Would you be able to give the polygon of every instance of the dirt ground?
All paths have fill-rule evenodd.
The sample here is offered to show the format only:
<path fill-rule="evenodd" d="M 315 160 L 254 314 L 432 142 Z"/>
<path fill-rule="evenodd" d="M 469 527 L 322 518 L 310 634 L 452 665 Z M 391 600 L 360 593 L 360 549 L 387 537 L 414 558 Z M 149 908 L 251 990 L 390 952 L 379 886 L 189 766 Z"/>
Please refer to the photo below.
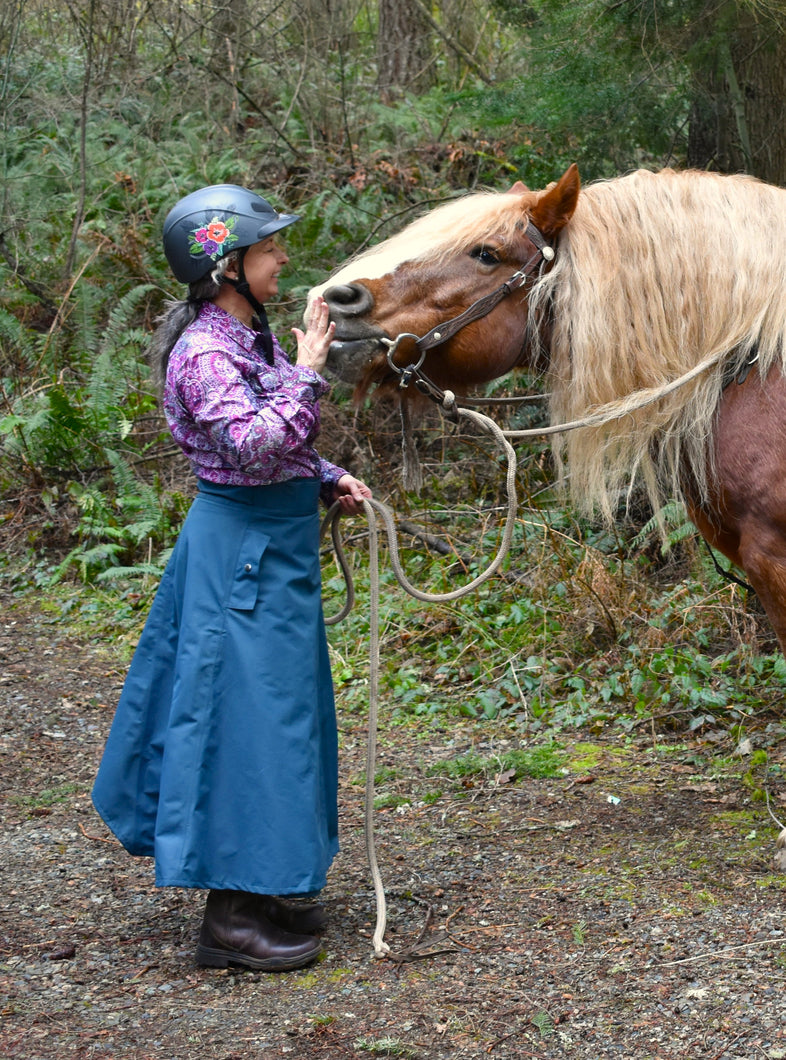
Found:
<path fill-rule="evenodd" d="M 627 741 L 612 735 L 561 739 L 565 767 L 557 778 L 533 779 L 500 772 L 448 780 L 429 771 L 471 749 L 487 759 L 527 742 L 514 729 L 491 723 L 383 730 L 378 767 L 390 805 L 374 815 L 379 858 L 388 898 L 388 939 L 397 960 L 376 960 L 371 945 L 376 909 L 363 840 L 364 729 L 358 716 L 342 717 L 342 848 L 325 895 L 330 914 L 323 959 L 310 969 L 277 975 L 197 968 L 192 957 L 204 898 L 198 893 L 153 889 L 151 865 L 123 853 L 91 808 L 89 792 L 123 674 L 101 647 L 76 642 L 60 622 L 26 611 L 6 592 L 0 624 L 0 696 L 2 923 L 0 927 L 0 1059 L 111 1058 L 122 1060 L 230 1060 L 396 1056 L 427 1060 L 480 1057 L 747 1060 L 786 1058 L 786 939 L 783 904 L 786 877 L 772 869 L 778 828 L 746 779 L 746 761 L 703 737 L 669 741 L 649 731 Z M 778 786 L 771 790 L 774 811 L 786 817 Z M 770 760 L 784 761 L 778 746 L 769 746 Z"/>

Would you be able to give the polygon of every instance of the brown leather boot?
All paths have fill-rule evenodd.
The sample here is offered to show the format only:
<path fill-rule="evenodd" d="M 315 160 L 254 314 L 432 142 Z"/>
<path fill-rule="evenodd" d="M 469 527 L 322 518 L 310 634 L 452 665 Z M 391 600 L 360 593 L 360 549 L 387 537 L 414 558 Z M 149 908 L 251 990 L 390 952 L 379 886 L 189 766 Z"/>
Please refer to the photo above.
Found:
<path fill-rule="evenodd" d="M 274 924 L 286 931 L 298 934 L 314 934 L 323 930 L 327 922 L 327 916 L 325 908 L 321 903 L 310 903 L 302 901 L 287 901 L 277 897 L 268 895 L 258 895 L 259 905 L 264 915 Z"/>
<path fill-rule="evenodd" d="M 232 964 L 258 970 L 280 971 L 302 967 L 316 959 L 322 949 L 320 941 L 310 936 L 291 933 L 272 923 L 260 908 L 259 895 L 238 891 L 211 890 L 208 896 L 196 954 L 197 963 L 212 967 L 225 968 Z"/>

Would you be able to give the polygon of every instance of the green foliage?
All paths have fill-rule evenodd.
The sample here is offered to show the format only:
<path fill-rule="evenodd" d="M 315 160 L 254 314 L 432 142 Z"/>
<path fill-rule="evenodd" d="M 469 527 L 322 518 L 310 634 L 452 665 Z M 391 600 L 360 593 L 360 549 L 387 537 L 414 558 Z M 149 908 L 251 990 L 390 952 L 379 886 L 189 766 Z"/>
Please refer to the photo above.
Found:
<path fill-rule="evenodd" d="M 585 180 L 606 177 L 648 162 L 665 164 L 680 154 L 687 106 L 679 61 L 665 49 L 642 51 L 638 29 L 628 24 L 628 5 L 610 5 L 594 0 L 571 4 L 561 0 L 534 0 L 525 6 L 529 34 L 521 39 L 517 60 L 521 73 L 481 94 L 469 91 L 456 98 L 459 108 L 468 113 L 476 126 L 505 131 L 510 160 L 532 187 L 541 186 L 559 175 L 572 162 L 577 162 Z"/>
<path fill-rule="evenodd" d="M 641 549 L 653 538 L 657 536 L 661 538 L 662 550 L 664 554 L 678 544 L 694 536 L 696 532 L 695 527 L 689 520 L 684 504 L 675 502 L 669 502 L 650 518 L 643 525 L 631 542 L 631 549 Z"/>
<path fill-rule="evenodd" d="M 82 347 L 68 357 L 64 342 L 41 343 L 24 334 L 18 322 L 5 311 L 0 318 L 3 335 L 19 341 L 18 365 L 30 365 L 35 354 L 39 376 L 33 383 L 21 369 L 7 379 L 3 396 L 7 412 L 0 425 L 3 441 L 0 470 L 7 487 L 24 490 L 47 484 L 42 499 L 51 510 L 59 499 L 72 503 L 78 516 L 71 533 L 79 542 L 56 567 L 53 578 L 75 569 L 86 580 L 132 560 L 141 546 L 148 555 L 147 565 L 138 569 L 146 574 L 159 569 L 151 563 L 151 552 L 172 541 L 171 504 L 164 503 L 155 483 L 142 480 L 132 467 L 161 436 L 160 424 L 149 436 L 138 428 L 145 418 L 154 416 L 156 403 L 148 384 L 142 352 L 148 335 L 133 323 L 138 308 L 152 290 L 148 284 L 131 289 L 110 308 L 103 329 L 95 327 L 95 289 L 87 286 L 78 293 L 76 310 L 84 320 L 79 332 Z"/>
<path fill-rule="evenodd" d="M 572 522 L 566 510 L 546 509 L 523 517 L 517 526 L 510 566 L 505 576 L 454 602 L 423 605 L 400 590 L 384 565 L 382 573 L 380 708 L 388 723 L 444 725 L 450 715 L 497 721 L 527 733 L 555 734 L 571 728 L 636 732 L 643 724 L 656 723 L 662 730 L 709 732 L 746 724 L 779 709 L 786 666 L 780 654 L 761 653 L 737 588 L 723 583 L 700 550 L 683 548 L 677 578 L 662 578 L 656 556 L 648 558 L 632 548 L 638 527 L 629 528 L 630 540 Z M 439 557 L 422 549 L 403 547 L 407 575 L 421 590 L 454 589 L 484 564 L 494 550 L 496 530 L 488 525 L 480 493 L 476 509 L 446 499 L 440 506 L 440 485 L 429 484 L 430 532 L 460 543 L 461 553 L 470 553 L 473 534 L 486 525 L 460 571 L 451 557 Z M 330 633 L 337 690 L 344 709 L 366 710 L 368 615 L 362 605 Z M 328 613 L 337 610 L 342 580 L 326 568 L 325 593 Z M 363 551 L 352 553 L 359 601 L 368 599 Z"/>
<path fill-rule="evenodd" d="M 561 776 L 563 772 L 564 758 L 560 746 L 552 742 L 548 742 L 543 745 L 512 750 L 489 757 L 485 757 L 473 752 L 459 756 L 456 758 L 438 763 L 429 769 L 429 775 L 445 776 L 451 779 L 458 779 L 474 776 L 490 776 L 509 773 L 515 775 L 515 779 L 526 777 L 540 778 Z"/>
<path fill-rule="evenodd" d="M 415 1059 L 418 1055 L 418 1051 L 401 1040 L 390 1037 L 384 1037 L 377 1039 L 369 1039 L 363 1038 L 356 1040 L 354 1044 L 356 1049 L 361 1052 L 366 1052 L 380 1056 L 402 1057 Z"/>
<path fill-rule="evenodd" d="M 0 466 L 4 525 L 17 527 L 15 586 L 46 587 L 64 612 L 106 635 L 113 622 L 133 630 L 160 572 L 187 504 L 168 458 L 168 440 L 144 362 L 147 337 L 167 295 L 178 294 L 159 245 L 162 220 L 176 197 L 204 184 L 231 181 L 259 189 L 303 218 L 287 232 L 292 261 L 271 315 L 280 334 L 301 315 L 306 290 L 346 257 L 390 233 L 432 204 L 482 184 L 503 189 L 519 176 L 537 188 L 578 160 L 584 180 L 683 156 L 693 70 L 711 61 L 739 15 L 735 4 L 605 4 L 597 0 L 494 0 L 456 27 L 449 4 L 431 8 L 443 31 L 433 89 L 381 98 L 376 85 L 376 6 L 336 7 L 330 27 L 304 24 L 302 12 L 285 3 L 253 8 L 254 22 L 231 27 L 234 5 L 171 5 L 123 18 L 123 5 L 89 5 L 86 10 L 43 0 L 4 11 L 1 21 L 0 164 L 4 224 L 0 240 Z M 534 444 L 523 452 L 522 513 L 504 576 L 454 604 L 424 605 L 406 596 L 383 570 L 382 696 L 390 724 L 444 725 L 457 715 L 545 736 L 568 727 L 616 727 L 625 734 L 649 723 L 698 730 L 749 725 L 778 709 L 784 676 L 783 658 L 766 652 L 764 628 L 734 588 L 725 587 L 697 548 L 683 512 L 670 505 L 645 525 L 611 531 L 579 521 L 549 487 L 549 457 Z M 497 547 L 498 466 L 478 440 L 440 431 L 428 454 L 433 473 L 421 501 L 400 491 L 397 478 L 398 428 L 376 435 L 360 411 L 339 410 L 333 435 L 326 424 L 324 452 L 338 439 L 354 460 L 366 461 L 377 493 L 417 520 L 424 503 L 423 528 L 454 547 L 446 558 L 408 542 L 403 556 L 413 582 L 438 592 L 470 579 Z M 352 550 L 360 604 L 330 637 L 337 688 L 346 709 L 362 713 L 367 706 L 368 564 L 362 549 Z M 336 610 L 341 580 L 326 562 L 326 610 Z M 91 593 L 58 596 L 68 578 L 89 582 Z M 540 410 L 533 406 L 513 415 L 514 426 L 532 426 Z M 652 545 L 660 526 L 672 550 L 664 559 Z M 475 65 L 450 45 L 455 38 Z"/>
<path fill-rule="evenodd" d="M 541 1010 L 536 1013 L 532 1016 L 530 1021 L 538 1030 L 542 1038 L 547 1038 L 553 1035 L 555 1028 L 553 1020 L 547 1011 Z"/>
<path fill-rule="evenodd" d="M 738 722 L 762 706 L 760 681 L 764 676 L 778 684 L 784 675 L 783 658 L 776 656 L 767 660 L 751 659 L 746 652 L 740 650 L 719 656 L 706 655 L 696 646 L 670 644 L 660 650 L 646 652 L 638 645 L 631 644 L 618 648 L 610 667 L 607 660 L 591 660 L 587 667 L 564 676 L 564 685 L 569 691 L 563 703 L 554 711 L 553 720 L 562 726 L 569 724 L 602 727 L 609 723 L 630 729 L 646 718 L 683 715 L 685 727 L 691 730 L 712 728 L 722 719 L 724 724 Z"/>
<path fill-rule="evenodd" d="M 11 795 L 11 802 L 24 807 L 31 811 L 46 809 L 66 801 L 74 794 L 83 790 L 77 782 L 65 782 L 54 788 L 43 790 L 37 794 L 24 796 L 18 795 Z"/>
<path fill-rule="evenodd" d="M 173 539 L 173 516 L 180 513 L 163 505 L 157 489 L 137 479 L 126 462 L 116 453 L 106 450 L 110 462 L 114 491 L 105 487 L 85 487 L 75 483 L 70 483 L 70 493 L 81 515 L 76 530 L 79 542 L 53 570 L 49 583 L 57 582 L 69 571 L 76 570 L 83 581 L 97 580 L 102 581 L 144 577 L 160 578 L 168 553 L 168 549 L 153 562 L 153 545 Z M 127 565 L 129 560 L 140 552 L 140 545 L 147 554 L 147 561 Z"/>

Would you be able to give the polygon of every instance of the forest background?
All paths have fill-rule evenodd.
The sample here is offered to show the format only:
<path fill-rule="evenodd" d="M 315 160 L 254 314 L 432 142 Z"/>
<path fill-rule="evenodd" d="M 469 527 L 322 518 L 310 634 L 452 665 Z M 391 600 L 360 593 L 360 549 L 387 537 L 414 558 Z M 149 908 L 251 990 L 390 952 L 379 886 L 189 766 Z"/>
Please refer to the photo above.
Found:
<path fill-rule="evenodd" d="M 282 338 L 301 315 L 307 290 L 343 260 L 438 202 L 485 186 L 502 190 L 518 179 L 540 188 L 577 161 L 584 181 L 611 177 L 635 167 L 698 166 L 786 183 L 786 4 L 778 0 L 206 0 L 10 0 L 0 8 L 0 163 L 2 170 L 0 249 L 0 477 L 4 583 L 128 657 L 194 487 L 163 425 L 144 355 L 148 337 L 166 299 L 180 296 L 160 250 L 161 221 L 176 198 L 202 185 L 227 181 L 252 187 L 303 219 L 287 233 L 291 263 L 272 317 Z M 459 713 L 538 730 L 574 726 L 633 728 L 650 724 L 741 739 L 750 728 L 781 730 L 772 713 L 782 700 L 783 661 L 755 601 L 720 576 L 676 504 L 660 513 L 670 538 L 664 551 L 652 512 L 635 502 L 613 531 L 579 519 L 552 490 L 548 449 L 537 443 L 520 451 L 521 514 L 506 575 L 462 602 L 423 608 L 392 587 L 383 608 L 383 684 L 398 719 Z M 427 484 L 418 498 L 401 487 L 398 420 L 393 406 L 361 405 L 337 388 L 326 410 L 322 451 L 364 476 L 401 515 L 412 578 L 437 591 L 474 572 L 497 543 L 502 488 L 499 461 L 478 438 L 449 431 L 434 413 L 417 427 Z M 334 669 L 345 707 L 363 709 L 367 613 L 361 608 L 331 634 Z M 532 392 L 532 402 L 506 415 L 517 426 L 539 423 L 538 380 L 516 377 L 496 385 L 494 393 Z M 325 597 L 341 597 L 341 581 L 326 558 Z M 368 563 L 360 546 L 351 555 L 362 588 Z M 365 529 L 353 523 L 352 536 L 362 547 Z"/>

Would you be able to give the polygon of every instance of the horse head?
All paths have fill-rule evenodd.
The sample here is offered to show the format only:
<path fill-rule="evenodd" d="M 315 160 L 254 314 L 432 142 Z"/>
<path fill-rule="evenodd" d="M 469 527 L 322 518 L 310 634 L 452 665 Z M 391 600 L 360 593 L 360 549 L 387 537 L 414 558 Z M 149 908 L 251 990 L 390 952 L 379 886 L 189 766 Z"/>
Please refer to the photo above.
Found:
<path fill-rule="evenodd" d="M 541 192 L 532 192 L 518 181 L 507 193 L 474 193 L 437 208 L 393 236 L 345 264 L 310 294 L 323 294 L 337 327 L 328 365 L 342 378 L 356 384 L 362 393 L 373 383 L 384 384 L 398 378 L 388 359 L 391 341 L 401 337 L 392 356 L 397 367 L 420 362 L 423 373 L 437 384 L 459 390 L 494 379 L 527 360 L 527 283 L 504 293 L 497 302 L 491 296 L 512 276 L 537 261 L 537 268 L 548 268 L 550 250 L 542 261 L 537 243 L 551 247 L 575 210 L 580 184 L 577 167 L 573 164 L 559 180 Z M 440 342 L 439 324 L 456 318 L 487 296 L 494 306 L 480 319 L 473 319 Z M 429 335 L 430 343 L 425 351 L 416 339 Z"/>

